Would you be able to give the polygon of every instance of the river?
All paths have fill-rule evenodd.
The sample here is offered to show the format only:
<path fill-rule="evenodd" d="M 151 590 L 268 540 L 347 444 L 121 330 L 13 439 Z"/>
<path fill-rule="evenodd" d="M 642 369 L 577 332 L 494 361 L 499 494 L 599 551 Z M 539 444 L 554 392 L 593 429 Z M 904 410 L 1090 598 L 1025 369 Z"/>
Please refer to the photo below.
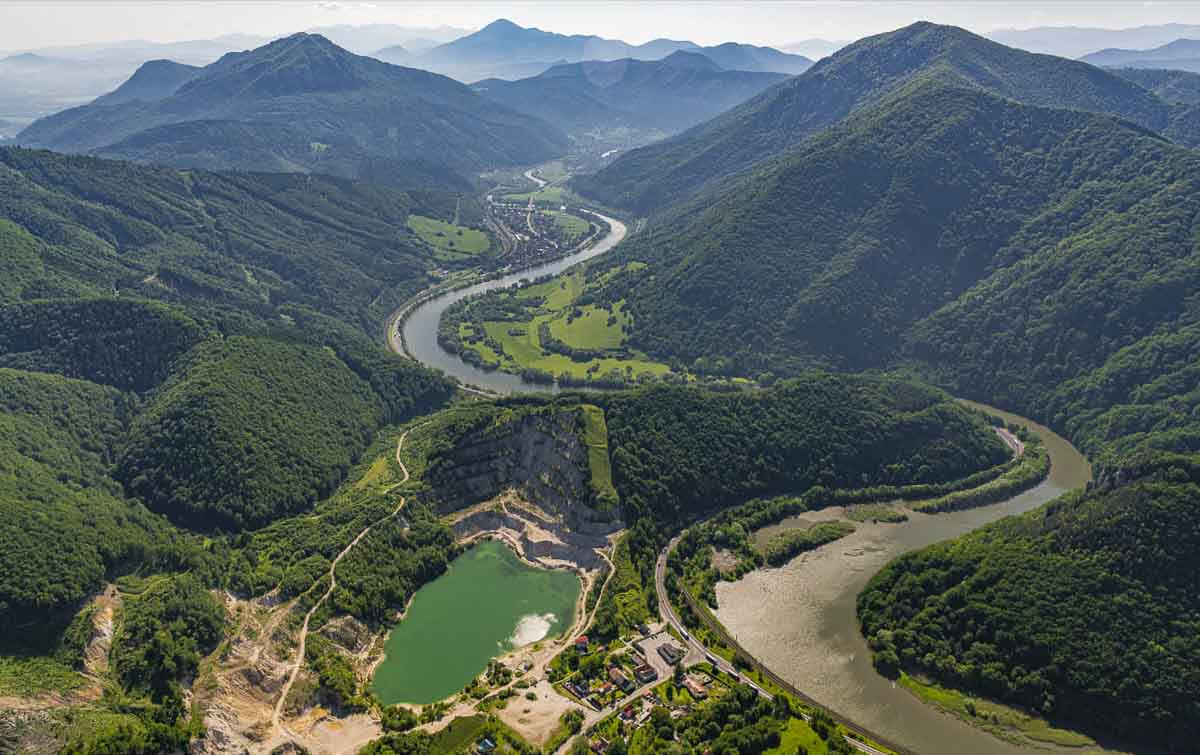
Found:
<path fill-rule="evenodd" d="M 921 755 L 1016 755 L 1030 750 L 1004 741 L 928 706 L 875 671 L 864 639 L 859 632 L 855 608 L 857 594 L 880 568 L 901 554 L 966 533 L 1005 516 L 1026 512 L 1090 481 L 1091 465 L 1070 443 L 1038 423 L 987 407 L 981 407 L 1034 430 L 1046 446 L 1053 464 L 1048 479 L 1035 488 L 1000 504 L 935 515 L 914 513 L 903 524 L 860 524 L 854 534 L 803 556 L 780 568 L 753 572 L 737 583 L 718 583 L 719 618 L 747 649 L 772 669 L 827 707 Z M 620 221 L 598 214 L 613 229 L 600 243 L 559 260 L 445 294 L 418 306 L 403 322 L 403 337 L 409 355 L 427 365 L 440 369 L 465 384 L 504 394 L 523 392 L 556 392 L 558 387 L 527 383 L 515 374 L 480 369 L 441 348 L 436 338 L 439 320 L 449 306 L 473 294 L 514 286 L 521 281 L 559 274 L 579 263 L 609 251 L 625 237 L 627 229 Z"/>
<path fill-rule="evenodd" d="M 527 383 L 520 376 L 498 371 L 487 371 L 470 364 L 441 347 L 437 340 L 438 325 L 443 313 L 453 304 L 475 294 L 511 287 L 523 280 L 531 280 L 561 273 L 574 265 L 605 253 L 622 241 L 627 233 L 626 227 L 621 221 L 596 213 L 592 213 L 610 225 L 610 233 L 598 242 L 580 251 L 554 261 L 450 292 L 420 304 L 405 318 L 402 325 L 405 348 L 411 357 L 424 364 L 441 370 L 464 384 L 504 394 L 527 392 L 557 392 L 557 386 Z"/>
<path fill-rule="evenodd" d="M 1090 481 L 1092 471 L 1086 459 L 1068 442 L 1040 424 L 986 407 L 981 407 L 1033 429 L 1047 447 L 1052 463 L 1049 479 L 1029 491 L 999 504 L 940 514 L 910 513 L 909 521 L 898 524 L 859 524 L 854 534 L 797 558 L 781 568 L 755 571 L 739 581 L 717 583 L 718 618 L 750 653 L 812 698 L 849 719 L 921 755 L 1018 755 L 1031 749 L 1011 744 L 933 708 L 876 672 L 856 617 L 856 597 L 872 576 L 888 562 L 907 552 L 966 533 L 1005 516 L 1026 512 Z"/>

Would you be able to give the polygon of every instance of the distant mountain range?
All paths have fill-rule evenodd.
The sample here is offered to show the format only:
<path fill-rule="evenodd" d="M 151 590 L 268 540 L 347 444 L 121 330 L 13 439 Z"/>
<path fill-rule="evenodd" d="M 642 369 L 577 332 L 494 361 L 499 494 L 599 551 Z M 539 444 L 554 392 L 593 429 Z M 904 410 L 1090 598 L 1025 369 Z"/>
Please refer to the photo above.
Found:
<path fill-rule="evenodd" d="M 801 55 L 816 60 L 830 55 L 850 43 L 845 40 L 830 40 L 819 38 L 811 38 L 779 46 L 778 50 L 783 52 Z"/>
<path fill-rule="evenodd" d="M 568 143 L 561 131 L 537 119 L 515 112 L 477 95 L 464 85 L 437 74 L 395 66 L 350 53 L 321 36 L 302 33 L 281 39 L 249 52 L 229 53 L 213 64 L 195 70 L 166 61 L 150 63 L 105 99 L 39 120 L 17 136 L 19 144 L 75 152 L 86 152 L 174 166 L 274 171 L 314 170 L 351 177 L 385 178 L 404 186 L 433 184 L 461 188 L 466 175 L 498 166 L 536 163 L 560 154 Z"/>
<path fill-rule="evenodd" d="M 1200 26 L 1183 24 L 1164 24 L 1121 29 L 1078 27 L 1037 27 L 1026 29 L 1010 29 L 991 32 L 987 37 L 1003 44 L 1034 52 L 1053 54 L 1065 57 L 1076 58 L 1101 50 L 1113 48 L 1142 49 L 1157 47 L 1181 38 L 1200 38 Z"/>
<path fill-rule="evenodd" d="M 812 63 L 811 59 L 781 52 L 772 48 L 730 43 L 705 48 L 689 41 L 658 39 L 639 45 L 588 35 L 566 35 L 520 26 L 502 18 L 474 33 L 439 46 L 418 55 L 402 46 L 380 49 L 375 54 L 380 60 L 432 70 L 468 82 L 489 78 L 517 79 L 536 75 L 557 64 L 589 60 L 606 61 L 628 58 L 640 60 L 659 60 L 674 52 L 685 50 L 705 54 L 725 69 L 795 74 L 807 69 Z"/>
<path fill-rule="evenodd" d="M 1200 125 L 1193 109 L 1166 101 L 1141 86 L 1105 70 L 1081 62 L 1033 54 L 998 44 L 960 29 L 919 23 L 895 32 L 863 39 L 818 62 L 807 72 L 770 89 L 718 117 L 673 138 L 626 153 L 596 175 L 577 178 L 577 188 L 609 205 L 647 212 L 704 190 L 705 184 L 740 171 L 847 117 L 852 111 L 882 97 L 922 73 L 948 77 L 1030 105 L 1069 108 L 1116 115 L 1189 145 L 1200 143 Z"/>
<path fill-rule="evenodd" d="M 1176 39 L 1170 43 L 1150 49 L 1138 50 L 1110 48 L 1084 56 L 1081 60 L 1098 66 L 1115 67 L 1171 69 L 1196 72 L 1200 70 L 1200 39 Z"/>
<path fill-rule="evenodd" d="M 484 96 L 518 111 L 534 115 L 559 126 L 576 136 L 599 129 L 621 127 L 671 133 L 685 129 L 740 103 L 770 86 L 787 78 L 785 74 L 723 69 L 708 56 L 697 51 L 678 51 L 659 61 L 642 61 L 628 58 L 615 61 L 591 61 L 558 65 L 537 76 L 516 81 L 489 79 L 478 82 L 472 88 Z"/>

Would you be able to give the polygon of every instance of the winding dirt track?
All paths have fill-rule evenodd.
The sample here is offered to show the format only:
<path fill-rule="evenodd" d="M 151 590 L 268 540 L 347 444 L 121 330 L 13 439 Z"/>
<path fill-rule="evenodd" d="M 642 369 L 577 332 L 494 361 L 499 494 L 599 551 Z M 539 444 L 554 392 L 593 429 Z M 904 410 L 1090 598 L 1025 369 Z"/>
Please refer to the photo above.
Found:
<path fill-rule="evenodd" d="M 297 648 L 289 675 L 281 690 L 273 712 L 272 723 L 272 733 L 283 727 L 281 723 L 282 711 L 288 695 L 303 664 L 310 621 L 312 617 L 330 596 L 336 587 L 336 568 L 339 562 L 369 533 L 372 528 L 398 515 L 402 510 L 407 502 L 405 498 L 401 498 L 395 510 L 391 513 L 363 529 L 337 556 L 332 563 L 328 573 L 330 584 L 324 593 L 306 614 L 303 623 Z M 403 474 L 403 478 L 397 485 L 409 481 L 410 475 L 400 456 L 401 450 L 404 440 L 415 427 L 404 432 L 397 441 L 396 460 Z"/>

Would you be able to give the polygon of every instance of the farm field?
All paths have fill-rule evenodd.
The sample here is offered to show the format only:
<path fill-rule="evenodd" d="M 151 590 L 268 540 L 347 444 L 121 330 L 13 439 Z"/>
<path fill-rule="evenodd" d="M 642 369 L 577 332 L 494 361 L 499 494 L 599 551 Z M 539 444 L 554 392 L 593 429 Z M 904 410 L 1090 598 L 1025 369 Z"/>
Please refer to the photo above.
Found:
<path fill-rule="evenodd" d="M 487 234 L 478 230 L 419 215 L 410 215 L 407 222 L 408 227 L 435 250 L 435 258 L 444 261 L 456 261 L 480 255 L 487 252 L 490 247 L 490 240 Z"/>
<path fill-rule="evenodd" d="M 599 303 L 576 306 L 589 285 L 582 270 L 557 279 L 527 287 L 515 292 L 498 292 L 469 305 L 458 314 L 457 333 L 464 350 L 475 351 L 481 361 L 515 373 L 533 369 L 555 376 L 566 375 L 575 380 L 599 379 L 620 375 L 625 381 L 633 381 L 644 375 L 661 377 L 671 371 L 668 365 L 647 358 L 642 354 L 625 347 L 625 331 L 631 320 L 621 300 L 609 306 Z"/>

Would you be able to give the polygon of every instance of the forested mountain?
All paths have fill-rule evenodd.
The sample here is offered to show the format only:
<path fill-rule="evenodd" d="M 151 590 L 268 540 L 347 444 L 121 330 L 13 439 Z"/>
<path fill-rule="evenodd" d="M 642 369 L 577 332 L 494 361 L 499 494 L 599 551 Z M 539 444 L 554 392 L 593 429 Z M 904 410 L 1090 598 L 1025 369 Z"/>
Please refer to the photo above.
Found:
<path fill-rule="evenodd" d="M 100 103 L 74 108 L 37 121 L 19 135 L 20 144 L 77 152 L 88 152 L 176 166 L 269 171 L 316 171 L 351 177 L 367 175 L 372 161 L 384 161 L 391 170 L 376 172 L 376 178 L 392 176 L 391 184 L 428 187 L 431 174 L 437 174 L 445 184 L 460 185 L 462 176 L 497 166 L 534 163 L 556 156 L 565 148 L 565 138 L 555 127 L 485 100 L 455 81 L 435 74 L 391 65 L 349 53 L 317 35 L 297 34 L 247 52 L 229 54 L 196 72 L 167 97 L 110 104 Z"/>
<path fill-rule="evenodd" d="M 381 350 L 374 340 L 389 309 L 425 283 L 432 252 L 405 229 L 409 211 L 418 201 L 407 193 L 330 178 L 189 172 L 44 152 L 6 148 L 0 154 L 0 360 L 9 400 L 3 416 L 13 490 L 0 498 L 7 526 L 0 584 L 0 615 L 44 617 L 72 604 L 106 578 L 129 571 L 185 568 L 202 555 L 193 540 L 144 507 L 145 502 L 179 522 L 208 530 L 253 527 L 310 506 L 333 489 L 381 426 L 439 406 L 453 390 L 443 377 Z M 50 540 L 70 545 L 53 560 L 30 554 Z"/>
<path fill-rule="evenodd" d="M 733 174 L 791 147 L 863 107 L 901 89 L 915 78 L 930 74 L 950 76 L 992 93 L 1031 105 L 1077 109 L 1120 116 L 1189 145 L 1200 141 L 1200 119 L 1185 105 L 1170 104 L 1129 80 L 1087 64 L 1011 49 L 960 29 L 921 22 L 897 31 L 863 39 L 820 61 L 805 73 L 767 91 L 728 112 L 675 137 L 627 153 L 596 174 L 575 180 L 577 190 L 612 205 L 645 213 L 701 191 L 708 182 Z"/>
<path fill-rule="evenodd" d="M 724 69 L 744 71 L 771 72 L 793 75 L 802 73 L 813 65 L 813 61 L 805 56 L 790 54 L 768 47 L 728 42 L 719 45 L 702 47 L 696 51 L 710 59 Z"/>
<path fill-rule="evenodd" d="M 0 293 L 10 300 L 113 293 L 177 302 L 210 311 L 247 312 L 270 317 L 282 304 L 311 307 L 359 327 L 372 336 L 390 309 L 429 282 L 426 271 L 433 263 L 430 250 L 405 227 L 409 212 L 422 201 L 405 192 L 328 177 L 185 172 L 115 161 L 11 148 L 0 150 L 0 272 Z"/>
<path fill-rule="evenodd" d="M 676 132 L 712 117 L 787 77 L 783 74 L 724 70 L 705 55 L 681 50 L 659 61 L 646 62 L 627 58 L 611 62 L 591 61 L 556 66 L 535 77 L 510 82 L 499 79 L 487 79 L 472 86 L 477 92 L 515 110 L 531 114 L 560 126 L 574 135 L 598 128 L 629 128 Z"/>
<path fill-rule="evenodd" d="M 1069 496 L 1023 516 L 1005 519 L 962 538 L 899 558 L 875 577 L 859 598 L 859 615 L 882 670 L 919 669 L 951 683 L 1067 721 L 1082 722 L 1130 740 L 1157 742 L 1177 752 L 1190 752 L 1200 732 L 1200 595 L 1196 579 L 1200 539 L 1195 510 L 1200 496 L 1200 467 L 1170 464 L 1159 471 L 1122 485 Z"/>
<path fill-rule="evenodd" d="M 1200 267 L 1194 220 L 1200 208 L 1200 156 L 1145 127 L 1084 109 L 1032 104 L 1055 90 L 1046 70 L 1035 83 L 1032 69 L 989 68 L 994 79 L 1034 92 L 1018 98 L 942 62 L 739 175 L 653 216 L 647 230 L 597 266 L 595 276 L 634 260 L 647 264 L 638 273 L 610 277 L 600 297 L 625 302 L 634 347 L 703 372 L 730 374 L 792 373 L 814 365 L 846 370 L 909 369 L 956 393 L 1017 410 L 1062 430 L 1097 463 L 1101 487 L 1046 511 L 904 560 L 876 584 L 861 614 L 885 669 L 919 670 L 958 686 L 1024 704 L 1087 728 L 1172 745 L 1193 741 L 1199 648 L 1193 642 L 1199 594 L 1195 551 L 1196 455 L 1200 450 L 1200 374 L 1197 370 Z M 1072 102 L 1138 103 L 1163 102 L 1132 82 L 1114 85 L 1107 72 L 1055 61 L 1077 86 Z M 778 122 L 808 117 L 808 108 L 774 112 Z M 818 72 L 821 66 L 766 93 L 783 91 Z"/>
<path fill-rule="evenodd" d="M 792 74 L 806 70 L 812 63 L 811 59 L 769 48 L 730 42 L 705 48 L 690 41 L 658 39 L 638 45 L 591 35 L 564 35 L 533 28 L 522 27 L 502 18 L 474 33 L 444 44 L 417 56 L 390 49 L 381 50 L 375 55 L 381 59 L 438 72 L 469 82 L 495 78 L 512 80 L 535 76 L 556 64 L 590 61 L 612 61 L 628 58 L 647 61 L 659 60 L 680 50 L 704 54 L 724 69 Z"/>
<path fill-rule="evenodd" d="M 1165 101 L 1193 105 L 1200 104 L 1200 73 L 1156 68 L 1113 68 L 1113 72 L 1153 92 Z"/>
<path fill-rule="evenodd" d="M 185 83 L 197 75 L 201 68 L 168 60 L 153 60 L 145 63 L 127 80 L 113 91 L 97 98 L 91 105 L 116 105 L 136 100 L 149 101 L 162 99 L 173 94 Z"/>
<path fill-rule="evenodd" d="M 1181 38 L 1152 49 L 1103 49 L 1080 58 L 1085 62 L 1095 65 L 1109 67 L 1171 69 L 1200 72 L 1200 40 Z"/>

